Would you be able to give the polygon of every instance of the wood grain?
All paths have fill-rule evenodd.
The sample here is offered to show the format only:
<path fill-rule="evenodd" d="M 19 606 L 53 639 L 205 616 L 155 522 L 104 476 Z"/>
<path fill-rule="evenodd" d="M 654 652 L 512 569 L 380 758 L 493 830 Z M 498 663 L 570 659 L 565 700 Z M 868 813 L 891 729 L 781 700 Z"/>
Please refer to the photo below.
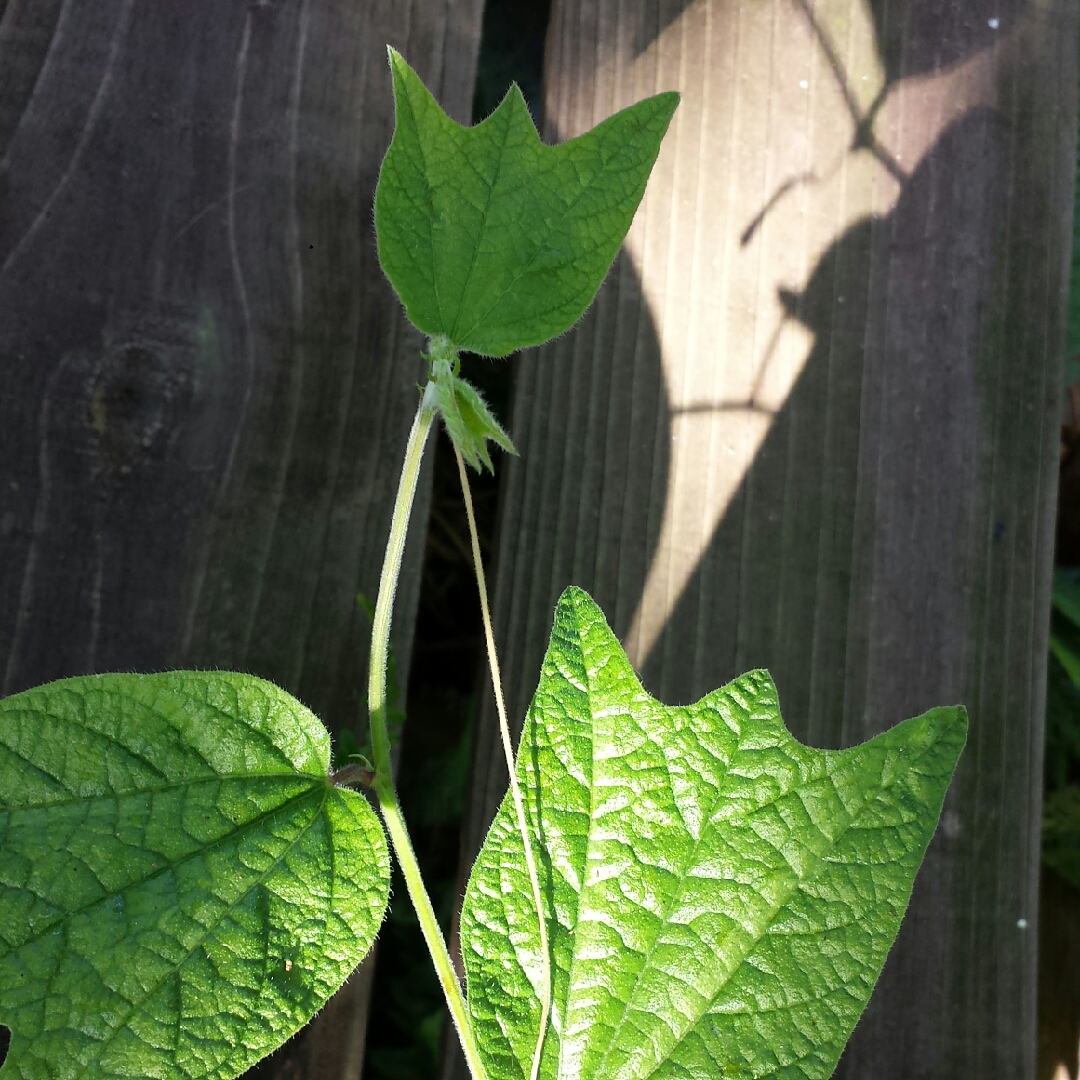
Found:
<path fill-rule="evenodd" d="M 377 265 L 372 222 L 372 194 L 393 121 L 385 44 L 400 48 L 455 117 L 469 119 L 479 35 L 481 1 L 176 0 L 10 0 L 0 8 L 0 498 L 0 670 L 5 694 L 60 676 L 103 670 L 153 670 L 185 666 L 241 669 L 271 678 L 299 696 L 335 729 L 354 726 L 362 710 L 368 626 L 355 594 L 375 595 L 390 508 L 422 368 L 419 347 Z M 283 1074 L 358 1078 L 362 1061 L 367 977 L 362 973 L 273 1068 Z M 427 498 L 424 485 L 403 577 L 394 641 L 401 670 L 407 671 Z"/>
<path fill-rule="evenodd" d="M 572 333 L 521 358 L 511 433 L 522 455 L 507 467 L 496 561 L 496 618 L 510 710 L 519 725 L 535 684 L 556 597 L 571 582 L 595 594 L 654 694 L 666 702 L 688 702 L 752 666 L 771 669 L 790 729 L 814 746 L 849 746 L 935 704 L 962 702 L 972 711 L 971 739 L 895 949 L 837 1075 L 844 1078 L 964 1080 L 1034 1076 L 1037 873 L 1045 666 L 1077 83 L 1077 6 L 1062 0 L 953 3 L 810 0 L 555 0 L 546 61 L 546 136 L 566 139 L 650 92 L 679 88 L 684 97 L 627 244 L 595 306 Z M 475 853 L 507 782 L 488 708 L 476 743 L 476 781 L 465 847 Z"/>

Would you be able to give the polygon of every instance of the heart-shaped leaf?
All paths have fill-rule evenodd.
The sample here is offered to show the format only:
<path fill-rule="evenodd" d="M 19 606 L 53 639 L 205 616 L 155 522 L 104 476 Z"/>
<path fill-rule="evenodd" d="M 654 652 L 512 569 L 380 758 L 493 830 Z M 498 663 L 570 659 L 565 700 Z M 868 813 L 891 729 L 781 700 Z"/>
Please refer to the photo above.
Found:
<path fill-rule="evenodd" d="M 123 1077 L 187 1080 L 235 1077 L 303 1025 L 347 977 L 369 949 L 386 908 L 389 878 L 388 852 L 382 828 L 363 796 L 329 783 L 329 734 L 313 714 L 279 688 L 249 675 L 178 672 L 158 675 L 106 675 L 63 680 L 0 701 L 0 1020 L 13 1030 L 2 1080 L 102 1080 Z"/>
<path fill-rule="evenodd" d="M 548 912 L 553 970 L 552 1014 L 540 1074 L 549 1080 L 718 1080 L 722 1077 L 821 1080 L 829 1076 L 874 986 L 898 928 L 967 732 L 963 708 L 934 709 L 848 751 L 824 751 L 797 744 L 781 722 L 773 683 L 765 671 L 753 671 L 688 707 L 666 707 L 646 694 L 596 605 L 581 590 L 569 589 L 559 603 L 539 686 L 526 721 L 517 766 L 533 831 Z M 538 1033 L 540 971 L 537 920 L 512 807 L 507 800 L 499 811 L 469 882 L 461 919 L 469 1007 L 491 1074 L 503 1080 L 527 1077 Z"/>
<path fill-rule="evenodd" d="M 679 95 L 666 92 L 624 109 L 584 135 L 555 147 L 543 146 L 518 87 L 514 86 L 491 116 L 471 129 L 450 120 L 399 53 L 390 50 L 397 125 L 381 170 L 374 208 L 380 261 L 415 326 L 429 335 L 445 337 L 450 347 L 497 357 L 546 340 L 572 327 L 591 302 L 617 252 L 637 208 Z"/>

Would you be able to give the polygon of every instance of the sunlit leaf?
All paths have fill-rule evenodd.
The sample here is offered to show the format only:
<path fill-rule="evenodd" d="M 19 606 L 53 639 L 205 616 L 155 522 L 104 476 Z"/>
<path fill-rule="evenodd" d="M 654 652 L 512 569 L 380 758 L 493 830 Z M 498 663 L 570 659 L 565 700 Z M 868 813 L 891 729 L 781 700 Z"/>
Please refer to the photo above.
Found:
<path fill-rule="evenodd" d="M 774 685 L 765 671 L 751 672 L 688 707 L 666 707 L 645 693 L 598 607 L 580 590 L 570 589 L 561 597 L 537 692 L 526 720 L 517 764 L 538 851 L 552 943 L 554 993 L 541 1076 L 563 1080 L 717 1080 L 728 1077 L 815 1080 L 827 1078 L 870 995 L 897 931 L 966 735 L 963 708 L 937 708 L 848 751 L 823 751 L 796 743 L 781 722 Z M 512 807 L 504 801 L 469 881 L 461 922 L 469 1006 L 491 1074 L 503 1080 L 528 1077 L 538 1026 L 540 971 L 537 923 Z"/>
<path fill-rule="evenodd" d="M 110 675 L 67 679 L 0 701 L 0 1018 L 13 1032 L 2 1080 L 235 1077 L 301 1027 L 339 986 L 368 951 L 386 908 L 390 867 L 383 830 L 363 796 L 329 783 L 329 735 L 314 715 L 279 688 L 249 675 L 179 672 L 159 675 Z"/>

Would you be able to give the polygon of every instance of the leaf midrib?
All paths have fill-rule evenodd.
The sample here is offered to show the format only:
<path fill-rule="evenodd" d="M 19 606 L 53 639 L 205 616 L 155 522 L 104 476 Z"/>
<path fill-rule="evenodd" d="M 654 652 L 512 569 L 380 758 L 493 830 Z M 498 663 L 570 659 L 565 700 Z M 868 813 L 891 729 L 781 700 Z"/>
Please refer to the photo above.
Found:
<path fill-rule="evenodd" d="M 511 115 L 504 127 L 503 138 L 493 179 L 487 187 L 487 198 L 479 232 L 475 239 L 465 282 L 461 291 L 461 297 L 455 317 L 454 329 L 449 334 L 452 342 L 456 339 L 458 324 L 461 318 L 471 279 L 475 269 L 481 242 L 487 227 L 487 223 L 494 192 L 500 178 L 513 119 L 511 106 Z M 433 270 L 434 268 L 434 244 L 433 246 Z"/>
<path fill-rule="evenodd" d="M 704 825 L 692 846 L 691 853 L 681 870 L 679 878 L 679 889 L 666 906 L 660 925 L 661 929 L 666 926 L 676 902 L 681 896 L 688 869 L 692 864 L 709 829 L 712 812 L 723 795 L 718 784 L 716 798 L 709 804 L 709 814 L 703 816 Z M 612 1034 L 600 1060 L 599 1075 L 604 1076 L 603 1067 L 619 1033 L 622 1029 L 629 1014 L 631 1004 L 642 974 L 647 970 L 661 936 L 658 932 L 646 955 L 630 994 L 624 1004 L 623 1013 L 612 1029 Z M 730 762 L 725 762 L 724 777 L 726 778 L 730 770 Z M 665 759 L 665 765 L 670 779 L 670 770 Z"/>
<path fill-rule="evenodd" d="M 585 193 L 595 186 L 596 178 L 605 174 L 610 163 L 617 154 L 603 160 L 602 167 L 588 184 L 581 186 L 577 194 L 565 208 L 554 224 L 549 226 L 543 238 L 535 244 L 533 252 L 518 272 L 481 315 L 477 318 L 463 337 L 465 341 L 484 323 L 518 282 L 528 271 L 537 258 L 546 238 L 550 237 L 562 224 Z M 555 147 L 548 147 L 553 153 L 565 155 L 565 149 L 573 146 L 579 140 L 575 139 Z M 636 136 L 646 126 L 644 121 L 639 123 L 632 134 Z M 592 131 L 578 138 L 588 138 L 596 129 Z M 626 145 L 631 141 L 627 138 Z"/>
<path fill-rule="evenodd" d="M 439 323 L 446 333 L 446 321 L 439 289 L 437 269 L 435 259 L 435 239 L 433 229 L 435 210 L 427 158 L 421 132 L 421 126 L 416 108 L 406 80 L 398 73 L 394 74 L 405 87 L 404 98 L 408 105 L 422 167 L 422 176 L 427 198 L 429 221 L 428 229 L 432 274 L 432 285 L 439 316 Z"/>
<path fill-rule="evenodd" d="M 155 794 L 212 782 L 242 781 L 251 779 L 308 780 L 315 782 L 323 779 L 322 775 L 302 772 L 246 772 L 240 773 L 211 774 L 178 781 L 163 785 L 134 788 L 128 791 L 106 792 L 83 796 L 77 795 L 62 800 L 17 806 L 0 802 L 0 814 L 41 811 L 87 802 L 136 797 L 145 794 Z"/>

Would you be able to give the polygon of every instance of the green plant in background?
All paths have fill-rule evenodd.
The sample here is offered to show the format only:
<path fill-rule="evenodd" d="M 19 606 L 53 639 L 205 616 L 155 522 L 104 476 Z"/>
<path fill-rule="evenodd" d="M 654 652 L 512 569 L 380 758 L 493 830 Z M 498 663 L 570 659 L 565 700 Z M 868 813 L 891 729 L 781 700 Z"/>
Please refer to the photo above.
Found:
<path fill-rule="evenodd" d="M 1071 385 L 1080 379 L 1080 363 L 1077 359 L 1080 354 L 1080 183 L 1074 191 L 1073 241 L 1072 248 L 1071 281 L 1067 313 L 1066 356 L 1066 386 Z M 1080 140 L 1077 141 L 1077 175 L 1080 176 Z"/>
<path fill-rule="evenodd" d="M 64 680 L 0 702 L 0 1020 L 13 1029 L 2 1078 L 233 1077 L 306 1022 L 367 952 L 385 912 L 390 870 L 385 836 L 365 798 L 345 785 L 362 781 L 372 788 L 474 1078 L 669 1080 L 686 1076 L 827 1078 L 871 993 L 901 920 L 967 732 L 963 708 L 937 708 L 849 751 L 804 748 L 785 730 L 769 675 L 754 671 L 688 707 L 666 707 L 646 694 L 598 608 L 580 589 L 564 593 L 515 764 L 512 758 L 465 464 L 490 465 L 486 441 L 512 446 L 479 394 L 459 377 L 461 349 L 499 356 L 567 330 L 591 302 L 629 227 L 678 99 L 673 93 L 649 98 L 560 147 L 544 147 L 516 88 L 486 121 L 469 130 L 449 120 L 401 57 L 390 51 L 397 121 L 375 200 L 380 259 L 414 323 L 429 336 L 430 373 L 409 438 L 373 621 L 369 690 L 371 757 L 331 772 L 327 731 L 289 695 L 254 677 L 230 674 L 111 675 Z M 424 443 L 438 415 L 455 442 L 511 786 L 469 880 L 461 923 L 468 998 L 453 969 L 405 827 L 391 770 L 387 673 L 391 610 Z"/>
<path fill-rule="evenodd" d="M 1050 653 L 1048 660 L 1042 854 L 1043 862 L 1080 889 L 1080 567 L 1055 567 L 1051 620 Z M 1070 504 L 1076 500 L 1075 469 L 1080 378 L 1080 184 L 1074 189 L 1074 206 L 1071 273 L 1067 310 L 1064 386 L 1071 399 L 1063 425 L 1061 473 L 1059 479 L 1059 513 L 1056 557 L 1073 564 L 1077 556 Z M 1077 162 L 1080 167 L 1080 142 L 1077 143 Z"/>
<path fill-rule="evenodd" d="M 1047 699 L 1046 748 L 1046 785 L 1043 828 L 1043 861 L 1080 889 L 1080 570 L 1057 569 L 1054 578 Z"/>

